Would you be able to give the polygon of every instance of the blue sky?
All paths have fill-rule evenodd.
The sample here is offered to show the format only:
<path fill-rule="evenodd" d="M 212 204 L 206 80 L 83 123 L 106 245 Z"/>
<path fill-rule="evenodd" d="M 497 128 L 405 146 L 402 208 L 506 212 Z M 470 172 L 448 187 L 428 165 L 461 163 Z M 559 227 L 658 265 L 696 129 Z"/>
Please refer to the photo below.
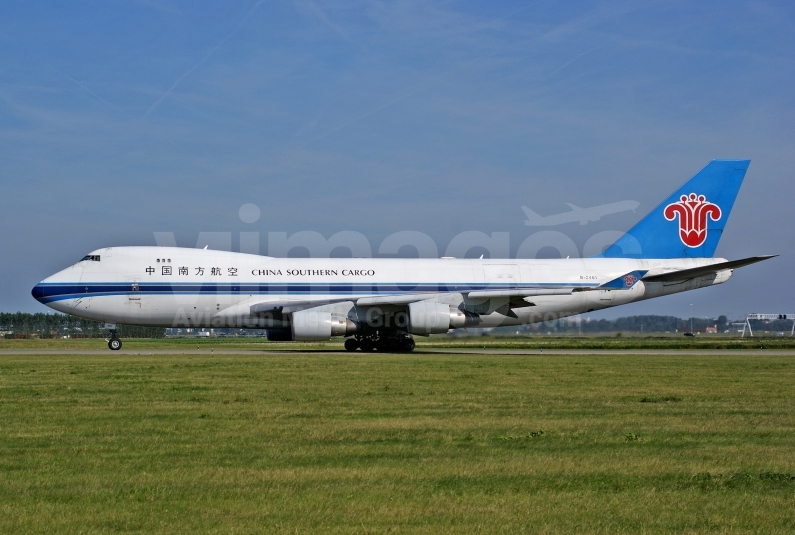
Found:
<path fill-rule="evenodd" d="M 5 2 L 0 10 L 0 241 L 0 311 L 44 311 L 28 294 L 34 284 L 95 248 L 114 245 L 154 245 L 153 231 L 174 231 L 178 245 L 195 246 L 199 232 L 259 231 L 266 252 L 268 232 L 318 231 L 326 237 L 346 229 L 364 234 L 374 247 L 394 231 L 417 230 L 432 236 L 441 250 L 462 231 L 510 232 L 512 254 L 535 229 L 524 226 L 523 204 L 546 216 L 567 210 L 565 203 L 587 206 L 628 199 L 642 203 L 637 211 L 613 215 L 582 227 L 576 223 L 554 229 L 569 234 L 580 247 L 595 232 L 626 229 L 713 158 L 751 158 L 752 164 L 717 253 L 727 259 L 776 252 L 782 257 L 741 270 L 724 286 L 611 310 L 610 316 L 641 313 L 689 315 L 691 302 L 696 315 L 794 312 L 790 229 L 794 228 L 792 158 L 795 141 L 795 6 L 784 2 L 336 2 Z M 263 214 L 257 223 L 242 223 L 237 212 L 243 203 L 257 203 Z"/>

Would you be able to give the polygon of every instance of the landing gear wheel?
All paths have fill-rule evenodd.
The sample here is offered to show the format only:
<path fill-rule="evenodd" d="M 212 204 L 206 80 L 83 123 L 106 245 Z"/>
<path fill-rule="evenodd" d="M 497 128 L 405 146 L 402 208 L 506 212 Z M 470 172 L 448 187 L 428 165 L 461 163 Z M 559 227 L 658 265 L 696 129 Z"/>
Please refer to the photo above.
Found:
<path fill-rule="evenodd" d="M 108 341 L 108 348 L 115 351 L 121 349 L 122 345 L 122 341 L 114 338 Z"/>
<path fill-rule="evenodd" d="M 372 352 L 374 348 L 374 345 L 372 341 L 365 339 L 366 340 L 362 340 L 359 344 L 360 347 L 363 352 Z"/>
<path fill-rule="evenodd" d="M 352 352 L 356 350 L 359 346 L 359 344 L 354 338 L 350 338 L 346 340 L 345 339 L 344 347 L 346 351 Z"/>
<path fill-rule="evenodd" d="M 413 351 L 414 350 L 416 345 L 414 340 L 411 338 L 407 338 L 403 340 L 403 350 L 409 352 Z"/>

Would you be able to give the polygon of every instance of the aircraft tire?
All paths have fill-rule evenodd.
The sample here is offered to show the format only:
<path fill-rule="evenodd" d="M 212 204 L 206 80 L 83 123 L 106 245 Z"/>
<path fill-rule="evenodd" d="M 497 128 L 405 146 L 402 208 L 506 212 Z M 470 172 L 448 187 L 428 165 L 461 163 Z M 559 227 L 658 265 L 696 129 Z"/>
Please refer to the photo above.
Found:
<path fill-rule="evenodd" d="M 122 345 L 122 341 L 114 338 L 108 341 L 108 345 L 109 349 L 113 350 L 117 350 L 121 349 Z"/>
<path fill-rule="evenodd" d="M 374 349 L 374 345 L 372 341 L 366 339 L 361 341 L 359 345 L 361 350 L 364 352 L 372 352 Z"/>
<path fill-rule="evenodd" d="M 353 338 L 348 338 L 350 339 L 345 340 L 344 345 L 345 350 L 351 352 L 355 351 L 359 347 L 359 343 Z"/>
<path fill-rule="evenodd" d="M 416 345 L 415 341 L 411 338 L 405 338 L 403 342 L 403 347 L 404 351 L 409 352 L 413 351 L 414 350 Z"/>

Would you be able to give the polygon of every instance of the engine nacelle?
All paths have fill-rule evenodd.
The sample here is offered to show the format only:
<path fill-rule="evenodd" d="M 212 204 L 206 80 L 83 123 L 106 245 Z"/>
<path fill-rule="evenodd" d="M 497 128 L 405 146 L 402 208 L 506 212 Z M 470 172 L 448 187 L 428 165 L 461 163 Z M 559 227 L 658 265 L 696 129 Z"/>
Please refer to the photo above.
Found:
<path fill-rule="evenodd" d="M 319 341 L 328 340 L 333 336 L 346 336 L 352 334 L 356 331 L 356 324 L 347 318 L 327 312 L 312 310 L 304 310 L 292 314 L 291 327 L 292 339 L 298 341 Z"/>
<path fill-rule="evenodd" d="M 429 302 L 415 302 L 408 305 L 408 331 L 413 334 L 424 335 L 446 333 L 452 327 L 459 325 L 453 325 L 459 323 L 459 315 L 463 318 L 463 314 L 457 310 L 453 312 L 448 304 Z"/>

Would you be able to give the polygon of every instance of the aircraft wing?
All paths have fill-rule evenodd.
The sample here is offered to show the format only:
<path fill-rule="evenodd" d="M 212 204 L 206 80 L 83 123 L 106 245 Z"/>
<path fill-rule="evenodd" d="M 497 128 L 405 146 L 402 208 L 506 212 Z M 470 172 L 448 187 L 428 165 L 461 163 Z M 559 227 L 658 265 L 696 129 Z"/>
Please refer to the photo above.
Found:
<path fill-rule="evenodd" d="M 342 298 L 333 299 L 294 301 L 287 300 L 283 301 L 265 301 L 253 304 L 249 308 L 251 315 L 255 316 L 268 314 L 274 317 L 279 317 L 303 310 L 329 304 L 352 301 L 351 297 L 340 297 Z"/>
<path fill-rule="evenodd" d="M 336 303 L 351 302 L 359 306 L 396 305 L 406 305 L 414 302 L 432 300 L 450 293 L 425 293 L 423 294 L 400 294 L 355 298 L 347 296 L 331 299 L 305 300 L 265 301 L 251 305 L 250 314 L 255 315 L 269 314 L 282 316 L 307 309 Z"/>
<path fill-rule="evenodd" d="M 468 299 L 519 298 L 541 296 L 570 295 L 575 292 L 603 289 L 623 290 L 631 288 L 647 272 L 643 271 L 633 271 L 600 285 L 586 287 L 578 286 L 570 286 L 522 288 L 517 288 L 505 290 L 479 290 L 456 292 L 397 294 L 352 298 L 348 296 L 330 299 L 305 300 L 265 301 L 250 305 L 250 314 L 255 315 L 269 314 L 275 317 L 279 317 L 303 310 L 325 305 L 350 301 L 361 307 L 384 305 L 407 305 L 415 302 L 424 301 L 442 300 L 447 296 L 455 294 L 464 294 Z"/>
<path fill-rule="evenodd" d="M 430 300 L 454 293 L 460 293 L 471 299 L 483 299 L 505 297 L 529 297 L 540 296 L 569 295 L 575 292 L 602 289 L 612 289 L 619 290 L 631 288 L 636 282 L 642 278 L 646 271 L 633 271 L 603 284 L 585 287 L 579 286 L 564 286 L 537 288 L 517 288 L 505 290 L 479 290 L 443 293 L 412 294 L 392 295 L 360 298 L 355 302 L 360 306 L 366 306 L 384 304 L 398 305 Z"/>
<path fill-rule="evenodd" d="M 525 297 L 551 295 L 570 295 L 575 288 L 553 288 L 539 289 L 519 288 L 508 290 L 489 290 L 479 291 L 461 292 L 467 294 L 469 298 L 477 299 L 482 298 L 509 297 Z"/>
<path fill-rule="evenodd" d="M 363 297 L 356 300 L 356 305 L 361 306 L 388 305 L 402 305 L 409 304 L 414 302 L 431 300 L 435 298 L 450 294 L 450 292 L 446 293 L 435 293 L 413 294 L 400 294 L 379 296 L 367 297 Z"/>
<path fill-rule="evenodd" d="M 643 282 L 661 282 L 680 281 L 711 274 L 726 270 L 738 268 L 772 258 L 779 255 L 763 255 L 738 260 L 722 262 L 705 266 L 650 275 L 642 277 Z"/>
<path fill-rule="evenodd" d="M 355 300 L 347 296 L 334 299 L 295 301 L 285 301 L 281 302 L 269 301 L 253 304 L 250 309 L 252 315 L 257 315 L 267 313 L 284 315 L 314 307 L 341 302 L 349 301 L 353 302 L 358 306 L 399 305 L 407 305 L 415 302 L 439 299 L 454 293 L 461 293 L 473 298 L 514 297 L 525 297 L 543 295 L 566 295 L 571 294 L 573 288 L 563 289 L 527 289 L 505 290 L 461 292 L 429 293 L 413 294 L 398 294 L 362 297 Z"/>

